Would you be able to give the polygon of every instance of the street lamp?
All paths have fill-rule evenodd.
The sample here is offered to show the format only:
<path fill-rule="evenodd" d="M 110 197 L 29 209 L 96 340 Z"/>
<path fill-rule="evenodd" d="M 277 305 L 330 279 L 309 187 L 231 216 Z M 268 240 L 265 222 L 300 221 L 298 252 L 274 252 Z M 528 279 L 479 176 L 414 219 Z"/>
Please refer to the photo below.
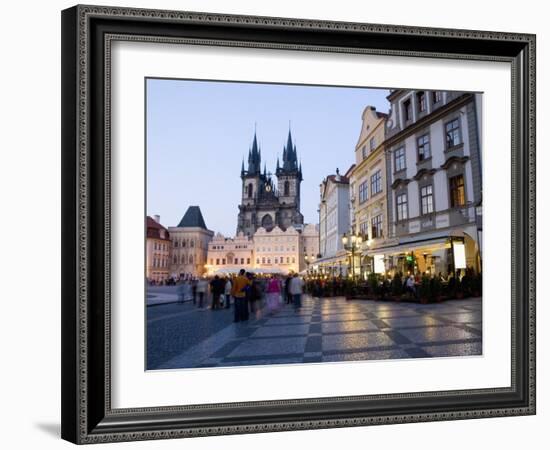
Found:
<path fill-rule="evenodd" d="M 306 274 L 309 275 L 309 268 L 310 260 L 309 262 L 309 257 L 306 253 L 305 257 L 306 269 Z"/>
<path fill-rule="evenodd" d="M 353 234 L 347 235 L 345 232 L 342 237 L 342 241 L 344 249 L 351 252 L 352 280 L 355 281 L 355 253 L 357 249 L 359 249 L 362 243 L 363 239 L 362 235 L 357 235 Z"/>

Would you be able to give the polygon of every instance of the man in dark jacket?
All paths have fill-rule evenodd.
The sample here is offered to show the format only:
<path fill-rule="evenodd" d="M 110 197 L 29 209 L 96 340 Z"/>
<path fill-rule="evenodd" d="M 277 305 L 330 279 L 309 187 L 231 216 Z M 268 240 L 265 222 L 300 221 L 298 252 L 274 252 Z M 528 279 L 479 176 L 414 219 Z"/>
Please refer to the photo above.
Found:
<path fill-rule="evenodd" d="M 217 274 L 210 283 L 211 290 L 212 294 L 212 303 L 211 310 L 220 309 L 220 297 L 224 291 L 225 283 L 223 279 L 222 280 Z"/>

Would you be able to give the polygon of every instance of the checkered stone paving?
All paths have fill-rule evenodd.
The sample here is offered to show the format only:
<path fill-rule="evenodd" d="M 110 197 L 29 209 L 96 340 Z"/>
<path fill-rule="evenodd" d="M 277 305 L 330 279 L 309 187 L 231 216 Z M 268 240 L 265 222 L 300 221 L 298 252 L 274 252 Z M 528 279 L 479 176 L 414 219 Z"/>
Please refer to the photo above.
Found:
<path fill-rule="evenodd" d="M 398 303 L 363 300 L 347 300 L 343 297 L 315 298 L 305 295 L 301 309 L 296 313 L 290 305 L 284 305 L 273 315 L 266 314 L 264 309 L 255 315 L 251 314 L 249 322 L 232 323 L 233 310 L 198 310 L 190 305 L 163 305 L 148 309 L 148 369 L 190 368 L 350 361 L 482 355 L 482 322 L 481 299 L 453 300 L 437 304 Z M 172 337 L 174 341 L 164 342 Z"/>

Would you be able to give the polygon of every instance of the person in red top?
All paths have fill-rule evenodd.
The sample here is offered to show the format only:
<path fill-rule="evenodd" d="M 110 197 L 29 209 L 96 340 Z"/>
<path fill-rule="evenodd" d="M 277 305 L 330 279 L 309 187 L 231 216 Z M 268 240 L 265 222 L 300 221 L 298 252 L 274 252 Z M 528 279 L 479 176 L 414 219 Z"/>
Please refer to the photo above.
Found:
<path fill-rule="evenodd" d="M 280 303 L 281 287 L 281 283 L 279 279 L 275 277 L 271 277 L 268 281 L 266 292 L 267 302 L 267 310 L 269 314 L 273 314 L 278 308 Z"/>

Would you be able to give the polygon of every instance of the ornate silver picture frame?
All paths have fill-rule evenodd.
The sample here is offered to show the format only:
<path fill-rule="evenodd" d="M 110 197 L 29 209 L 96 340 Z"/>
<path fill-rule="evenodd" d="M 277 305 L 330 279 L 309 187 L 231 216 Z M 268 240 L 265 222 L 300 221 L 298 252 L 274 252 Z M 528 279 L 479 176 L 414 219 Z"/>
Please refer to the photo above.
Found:
<path fill-rule="evenodd" d="M 77 444 L 311 429 L 535 414 L 535 36 L 530 34 L 409 27 L 403 26 L 152 10 L 79 5 L 62 11 L 62 438 Z M 112 370 L 111 336 L 113 332 L 111 286 L 111 184 L 115 175 L 111 171 L 111 50 L 113 43 L 126 41 L 165 44 L 254 48 L 268 52 L 272 49 L 456 60 L 496 61 L 509 64 L 511 69 L 511 203 L 511 274 L 505 278 L 511 282 L 511 386 L 478 389 L 268 400 L 130 408 L 114 408 L 112 401 Z"/>

